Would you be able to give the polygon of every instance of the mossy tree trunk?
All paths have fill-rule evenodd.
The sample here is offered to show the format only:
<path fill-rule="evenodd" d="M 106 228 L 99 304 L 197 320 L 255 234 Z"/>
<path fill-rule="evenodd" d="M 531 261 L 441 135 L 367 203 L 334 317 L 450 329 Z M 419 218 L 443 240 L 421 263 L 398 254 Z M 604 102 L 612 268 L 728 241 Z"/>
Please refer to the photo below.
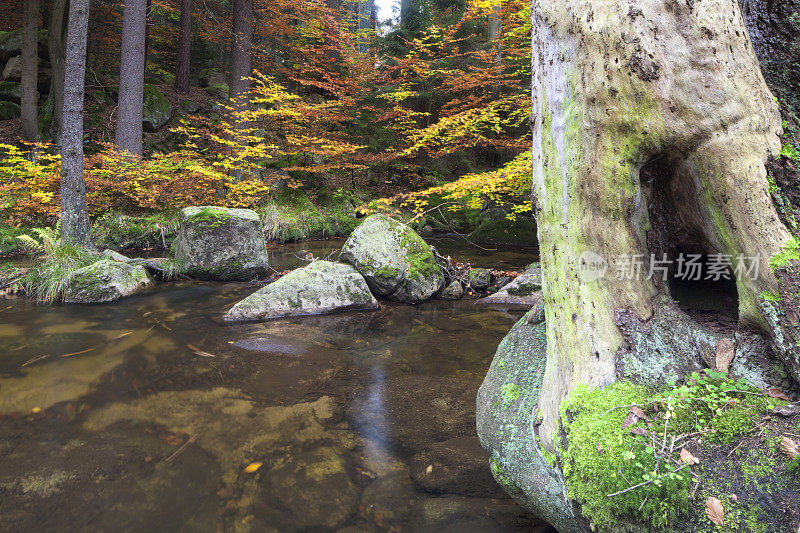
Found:
<path fill-rule="evenodd" d="M 759 276 L 738 276 L 738 327 L 756 329 L 769 336 L 796 378 L 800 375 L 796 325 L 792 325 L 784 302 L 764 302 L 763 293 L 779 294 L 778 281 L 769 260 L 793 241 L 773 209 L 764 162 L 780 149 L 781 122 L 775 100 L 764 82 L 737 4 L 720 0 L 701 0 L 690 3 L 667 0 L 617 2 L 533 0 L 532 9 L 533 43 L 533 186 L 542 262 L 547 331 L 547 363 L 539 406 L 542 419 L 539 435 L 549 449 L 558 430 L 560 402 L 581 382 L 599 388 L 627 376 L 653 382 L 699 366 L 697 350 L 715 337 L 676 308 L 669 296 L 668 284 L 642 276 L 617 276 L 616 271 L 627 259 L 642 254 L 647 271 L 650 253 L 675 259 L 679 252 L 730 255 L 735 267 L 738 257 L 758 257 Z M 609 271 L 597 279 L 586 272 L 587 251 L 606 259 Z"/>

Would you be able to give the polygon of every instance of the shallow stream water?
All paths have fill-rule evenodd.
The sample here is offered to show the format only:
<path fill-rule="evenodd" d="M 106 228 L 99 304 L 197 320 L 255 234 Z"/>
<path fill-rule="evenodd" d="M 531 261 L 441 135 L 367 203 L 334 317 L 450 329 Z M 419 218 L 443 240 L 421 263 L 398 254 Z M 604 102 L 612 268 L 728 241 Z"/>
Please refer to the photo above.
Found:
<path fill-rule="evenodd" d="M 162 283 L 150 291 L 113 303 L 95 306 L 41 305 L 20 298 L 0 301 L 0 531 L 545 531 L 549 530 L 508 499 L 490 477 L 488 458 L 475 437 L 475 395 L 499 342 L 522 313 L 477 307 L 472 300 L 405 306 L 382 301 L 380 310 L 229 326 L 220 317 L 233 303 L 257 289 L 256 284 L 184 282 Z M 430 238 L 440 253 L 484 267 L 521 268 L 537 258 L 534 250 L 480 250 L 461 240 Z M 277 271 L 299 266 L 306 251 L 320 258 L 338 250 L 342 241 L 319 241 L 279 247 L 271 251 L 271 264 Z"/>

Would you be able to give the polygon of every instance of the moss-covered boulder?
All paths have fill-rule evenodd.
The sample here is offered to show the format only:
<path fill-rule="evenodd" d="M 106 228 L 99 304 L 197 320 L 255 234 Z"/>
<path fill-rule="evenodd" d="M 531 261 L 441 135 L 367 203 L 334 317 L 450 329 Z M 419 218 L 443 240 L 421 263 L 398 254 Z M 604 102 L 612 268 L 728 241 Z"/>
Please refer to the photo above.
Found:
<path fill-rule="evenodd" d="M 561 473 L 542 452 L 535 430 L 536 409 L 546 365 L 545 323 L 532 324 L 526 314 L 511 330 L 500 344 L 484 381 L 477 394 L 477 432 L 482 445 L 491 455 L 490 464 L 492 473 L 498 483 L 525 508 L 542 518 L 562 533 L 581 531 L 570 503 L 566 501 Z"/>
<path fill-rule="evenodd" d="M 463 286 L 459 280 L 453 280 L 448 286 L 441 291 L 439 297 L 444 300 L 456 300 L 462 297 L 464 292 Z"/>
<path fill-rule="evenodd" d="M 262 224 L 258 216 L 254 211 L 246 209 L 230 209 L 211 206 L 186 207 L 179 213 L 179 232 L 174 244 L 174 257 L 184 262 L 187 274 L 201 279 L 218 280 L 251 280 L 268 273 L 268 255 L 264 238 Z"/>
<path fill-rule="evenodd" d="M 468 278 L 468 284 L 473 289 L 481 291 L 486 290 L 491 284 L 493 275 L 491 269 L 479 268 L 474 268 L 469 271 Z"/>
<path fill-rule="evenodd" d="M 263 320 L 288 316 L 317 315 L 344 310 L 360 310 L 377 309 L 377 302 L 371 293 L 363 277 L 352 266 L 326 261 L 315 261 L 309 265 L 295 270 L 259 290 L 233 306 L 225 315 L 225 320 L 229 322 Z"/>
<path fill-rule="evenodd" d="M 12 102 L 8 101 L 0 101 L 0 120 L 6 120 L 15 118 L 20 117 L 21 111 L 20 106 Z"/>
<path fill-rule="evenodd" d="M 470 235 L 470 239 L 476 242 L 485 243 L 527 245 L 529 246 L 537 244 L 537 227 L 535 222 L 531 217 L 518 215 L 512 221 L 504 216 L 486 216 L 483 221 Z"/>
<path fill-rule="evenodd" d="M 113 301 L 140 291 L 152 285 L 152 280 L 143 266 L 116 261 L 109 259 L 102 259 L 90 265 L 77 270 L 71 275 L 68 288 L 65 292 L 63 300 L 68 303 L 99 303 Z"/>
<path fill-rule="evenodd" d="M 431 247 L 411 228 L 381 213 L 369 217 L 356 228 L 342 248 L 339 260 L 353 266 L 362 274 L 373 293 L 396 301 L 408 303 L 419 303 L 427 300 L 441 288 L 444 282 L 443 274 Z"/>
<path fill-rule="evenodd" d="M 147 84 L 144 86 L 143 103 L 143 125 L 150 131 L 155 131 L 168 122 L 171 117 L 171 105 L 169 101 L 159 89 L 155 85 Z"/>
<path fill-rule="evenodd" d="M 22 42 L 22 30 L 16 30 L 14 31 L 0 31 L 0 61 L 6 61 L 13 57 L 21 54 Z M 46 58 L 48 53 L 47 30 L 39 30 L 37 34 L 38 56 Z"/>
<path fill-rule="evenodd" d="M 497 292 L 485 298 L 478 300 L 478 303 L 485 305 L 511 305 L 523 307 L 531 307 L 541 301 L 541 289 L 542 287 L 540 274 L 533 273 L 531 274 L 522 274 L 504 286 Z"/>
<path fill-rule="evenodd" d="M 13 102 L 19 105 L 21 98 L 21 92 L 20 83 L 11 81 L 0 81 L 0 100 Z"/>

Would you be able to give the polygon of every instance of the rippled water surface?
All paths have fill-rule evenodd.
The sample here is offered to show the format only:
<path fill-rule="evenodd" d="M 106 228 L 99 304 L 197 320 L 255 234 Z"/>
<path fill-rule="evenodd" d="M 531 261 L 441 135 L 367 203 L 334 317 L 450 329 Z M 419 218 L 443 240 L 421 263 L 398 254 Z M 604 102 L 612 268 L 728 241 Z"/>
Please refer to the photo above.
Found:
<path fill-rule="evenodd" d="M 475 437 L 474 399 L 497 344 L 518 318 L 520 313 L 482 309 L 469 300 L 450 302 L 434 301 L 414 307 L 382 302 L 378 311 L 227 326 L 219 320 L 226 308 L 258 288 L 251 284 L 180 282 L 159 285 L 147 293 L 102 306 L 40 305 L 17 298 L 0 301 L 0 530 L 156 531 L 546 531 L 503 494 L 491 479 L 486 458 Z M 532 250 L 485 251 L 471 248 L 467 243 L 441 238 L 431 240 L 442 253 L 483 266 L 522 268 L 536 257 Z M 272 251 L 271 263 L 278 271 L 302 264 L 296 256 L 308 251 L 321 258 L 338 249 L 341 240 L 288 245 Z"/>

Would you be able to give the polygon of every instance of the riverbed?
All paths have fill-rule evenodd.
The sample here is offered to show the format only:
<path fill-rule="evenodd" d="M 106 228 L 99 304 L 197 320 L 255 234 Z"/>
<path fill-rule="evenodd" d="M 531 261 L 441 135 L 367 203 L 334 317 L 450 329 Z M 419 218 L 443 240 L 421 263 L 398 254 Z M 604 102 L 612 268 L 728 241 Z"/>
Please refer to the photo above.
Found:
<path fill-rule="evenodd" d="M 43 305 L 20 298 L 0 300 L 0 522 L 3 530 L 164 531 L 550 531 L 509 499 L 492 480 L 486 455 L 475 436 L 475 395 L 500 340 L 520 317 L 521 311 L 481 308 L 472 299 L 407 306 L 381 301 L 378 311 L 281 320 L 232 326 L 222 323 L 221 316 L 235 302 L 258 289 L 258 284 L 176 281 L 114 303 L 99 305 Z M 482 267 L 520 269 L 538 258 L 535 249 L 480 249 L 458 238 L 430 238 L 439 253 Z M 271 250 L 270 265 L 279 271 L 301 266 L 309 255 L 321 259 L 337 252 L 343 241 L 329 240 L 281 246 Z"/>

